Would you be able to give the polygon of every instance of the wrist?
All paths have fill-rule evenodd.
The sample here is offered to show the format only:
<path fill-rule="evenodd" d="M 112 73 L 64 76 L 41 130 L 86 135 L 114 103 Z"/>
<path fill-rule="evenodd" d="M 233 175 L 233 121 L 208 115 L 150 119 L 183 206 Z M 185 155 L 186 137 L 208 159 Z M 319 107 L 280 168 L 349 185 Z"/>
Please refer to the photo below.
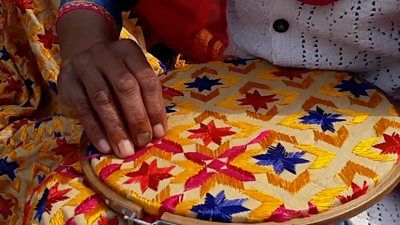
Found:
<path fill-rule="evenodd" d="M 100 42 L 113 41 L 117 39 L 117 38 L 114 32 L 107 23 L 101 16 L 94 12 L 87 10 L 75 10 L 61 17 L 57 25 L 57 30 L 63 63 L 67 62 L 70 58 L 76 54 L 86 50 L 95 44 Z"/>
<path fill-rule="evenodd" d="M 56 24 L 64 15 L 77 10 L 88 10 L 96 13 L 103 17 L 111 28 L 118 36 L 122 26 L 122 19 L 120 5 L 116 1 L 112 0 L 61 0 L 60 9 L 58 16 L 57 14 Z"/>

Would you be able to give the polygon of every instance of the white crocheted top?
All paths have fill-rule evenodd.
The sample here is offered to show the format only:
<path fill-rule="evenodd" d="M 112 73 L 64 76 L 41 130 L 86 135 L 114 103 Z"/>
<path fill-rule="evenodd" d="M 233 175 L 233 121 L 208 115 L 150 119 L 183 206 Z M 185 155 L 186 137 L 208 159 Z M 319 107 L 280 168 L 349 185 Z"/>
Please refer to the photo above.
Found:
<path fill-rule="evenodd" d="M 400 100 L 400 0 L 340 0 L 327 6 L 315 6 L 304 4 L 295 0 L 228 0 L 228 22 L 230 41 L 230 45 L 225 52 L 230 55 L 235 55 L 243 57 L 254 56 L 260 57 L 280 66 L 301 67 L 355 72 L 396 98 Z M 278 32 L 273 27 L 274 22 L 279 19 L 285 19 L 289 25 L 287 31 Z"/>

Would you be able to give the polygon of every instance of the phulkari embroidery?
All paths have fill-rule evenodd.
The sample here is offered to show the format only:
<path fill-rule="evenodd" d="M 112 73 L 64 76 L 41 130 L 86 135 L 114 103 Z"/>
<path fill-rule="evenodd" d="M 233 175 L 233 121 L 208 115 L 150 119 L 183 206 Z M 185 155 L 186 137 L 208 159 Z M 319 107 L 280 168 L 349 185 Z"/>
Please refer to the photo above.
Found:
<path fill-rule="evenodd" d="M 86 150 L 94 173 L 108 186 L 128 199 L 140 203 L 146 211 L 146 219 L 159 217 L 164 211 L 198 219 L 228 222 L 260 222 L 264 221 L 283 222 L 324 212 L 369 194 L 387 177 L 393 167 L 399 167 L 400 151 L 400 115 L 386 98 L 371 86 L 353 78 L 347 73 L 280 68 L 258 59 L 231 59 L 220 62 L 186 66 L 161 76 L 170 130 L 165 137 L 155 141 L 126 159 L 118 159 L 110 155 L 102 155 L 92 145 Z M 59 0 L 4 0 L 0 6 L 0 155 L 0 225 L 20 224 L 69 225 L 115 225 L 124 223 L 86 183 L 79 160 L 79 145 L 82 129 L 77 120 L 71 119 L 55 99 L 57 92 L 57 77 L 60 67 L 60 58 L 55 29 Z M 121 37 L 135 39 L 140 43 L 144 43 L 139 25 L 122 30 Z M 165 72 L 161 63 L 146 52 L 149 62 L 159 74 Z M 129 19 L 130 24 L 136 24 L 136 19 Z M 327 5 L 333 1 L 320 1 Z M 216 44 L 210 47 L 221 49 Z"/>
<path fill-rule="evenodd" d="M 180 71 L 174 71 L 161 76 L 166 102 L 170 130 L 165 137 L 140 150 L 128 159 L 122 160 L 110 155 L 99 155 L 91 160 L 92 169 L 107 185 L 128 199 L 141 204 L 148 213 L 158 217 L 165 211 L 198 219 L 225 222 L 258 222 L 265 221 L 282 222 L 297 218 L 308 217 L 328 210 L 356 199 L 374 189 L 397 164 L 400 142 L 398 132 L 400 118 L 391 112 L 393 107 L 387 99 L 370 85 L 357 80 L 347 73 L 288 69 L 275 67 L 264 61 L 252 59 L 230 59 L 225 61 L 189 66 Z M 378 102 L 370 105 L 371 99 Z"/>

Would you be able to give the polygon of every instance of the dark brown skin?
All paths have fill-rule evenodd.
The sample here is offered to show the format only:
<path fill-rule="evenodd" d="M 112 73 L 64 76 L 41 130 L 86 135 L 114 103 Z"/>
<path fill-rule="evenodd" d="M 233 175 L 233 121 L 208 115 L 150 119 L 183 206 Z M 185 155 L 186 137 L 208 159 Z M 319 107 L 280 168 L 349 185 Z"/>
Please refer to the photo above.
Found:
<path fill-rule="evenodd" d="M 104 18 L 94 12 L 83 10 L 77 10 L 64 15 L 59 22 L 57 28 L 62 58 L 62 65 L 61 72 L 58 78 L 58 85 L 61 101 L 73 110 L 85 130 L 91 142 L 103 153 L 109 153 L 113 151 L 118 156 L 122 158 L 132 155 L 136 146 L 141 147 L 149 143 L 152 139 L 164 136 L 166 129 L 166 116 L 162 93 L 162 88 L 159 80 L 147 61 L 141 49 L 135 42 L 128 40 L 115 40 L 113 31 Z"/>

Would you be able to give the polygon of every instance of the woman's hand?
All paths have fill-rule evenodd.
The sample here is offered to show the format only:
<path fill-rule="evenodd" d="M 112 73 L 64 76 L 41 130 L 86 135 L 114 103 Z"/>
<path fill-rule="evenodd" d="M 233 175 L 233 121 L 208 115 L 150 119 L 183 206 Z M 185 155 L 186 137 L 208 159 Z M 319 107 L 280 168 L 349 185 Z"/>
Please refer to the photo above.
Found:
<path fill-rule="evenodd" d="M 98 42 L 68 58 L 64 56 L 61 72 L 58 78 L 59 93 L 63 103 L 72 108 L 85 130 L 90 141 L 103 153 L 107 153 L 113 150 L 118 157 L 129 157 L 134 151 L 134 145 L 141 147 L 149 143 L 153 138 L 160 138 L 165 134 L 166 124 L 166 114 L 162 96 L 162 88 L 158 78 L 148 63 L 140 47 L 134 42 L 130 40 L 119 40 L 113 41 L 107 40 Z"/>

